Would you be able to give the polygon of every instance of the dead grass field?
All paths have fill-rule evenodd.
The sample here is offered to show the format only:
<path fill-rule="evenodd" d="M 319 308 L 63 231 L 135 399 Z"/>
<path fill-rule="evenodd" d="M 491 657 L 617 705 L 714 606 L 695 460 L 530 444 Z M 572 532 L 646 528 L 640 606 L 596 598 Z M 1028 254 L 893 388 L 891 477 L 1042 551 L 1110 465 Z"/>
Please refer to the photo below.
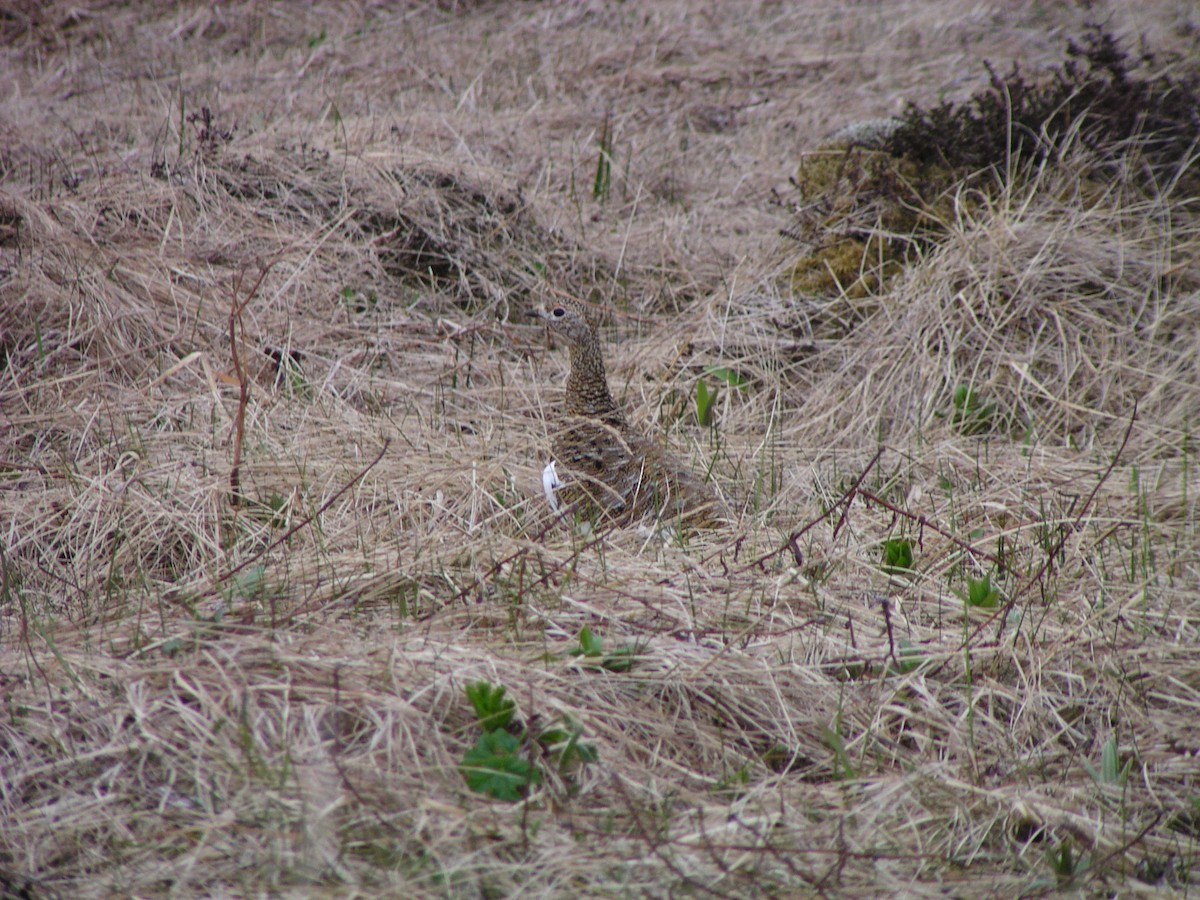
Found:
<path fill-rule="evenodd" d="M 1098 181 L 1084 150 L 963 203 L 901 275 L 871 297 L 799 296 L 786 289 L 799 160 L 845 125 L 972 93 L 987 81 L 982 61 L 1037 72 L 1091 21 L 1185 63 L 1200 54 L 1200 23 L 1192 2 L 681 2 L 183 4 L 50 1 L 0 7 L 0 896 L 999 896 L 1195 894 L 1200 848 L 1200 480 L 1194 433 L 1200 408 L 1200 231 L 1193 180 L 1147 185 L 1130 150 L 1127 174 Z M 634 420 L 705 470 L 738 513 L 730 528 L 684 538 L 632 530 L 587 535 L 549 518 L 539 483 L 567 359 L 523 313 L 559 291 L 603 309 L 610 379 Z M 459 767 L 483 732 L 464 690 L 480 680 L 506 689 L 526 730 L 516 756 L 543 776 L 512 803 L 470 790 Z M 551 727 L 573 732 L 595 759 L 532 739 Z M 719 390 L 710 428 L 694 414 L 698 382 Z M 909 572 L 882 566 L 888 548 L 913 551 Z"/>

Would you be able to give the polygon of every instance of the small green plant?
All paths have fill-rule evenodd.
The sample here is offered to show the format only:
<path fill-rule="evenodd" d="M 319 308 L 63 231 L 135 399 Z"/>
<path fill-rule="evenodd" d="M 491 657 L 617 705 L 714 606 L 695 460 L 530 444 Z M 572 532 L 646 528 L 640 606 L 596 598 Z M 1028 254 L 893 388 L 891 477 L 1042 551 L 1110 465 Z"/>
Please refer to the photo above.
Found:
<path fill-rule="evenodd" d="M 611 192 L 611 170 L 613 151 L 612 135 L 609 116 L 605 116 L 598 143 L 598 154 L 597 163 L 593 186 L 593 197 L 598 200 L 607 200 Z"/>
<path fill-rule="evenodd" d="M 593 745 L 579 741 L 583 730 L 568 716 L 563 717 L 563 727 L 544 730 L 537 736 L 537 743 L 553 758 L 557 759 L 560 776 L 566 776 L 573 765 L 595 762 L 598 758 L 598 753 Z"/>
<path fill-rule="evenodd" d="M 1060 886 L 1067 884 L 1077 876 L 1084 866 L 1084 860 L 1076 860 L 1070 837 L 1064 839 L 1047 851 L 1047 859 L 1054 874 Z"/>
<path fill-rule="evenodd" d="M 901 673 L 907 674 L 919 668 L 928 660 L 921 648 L 915 646 L 905 638 L 900 638 L 897 644 L 896 662 Z"/>
<path fill-rule="evenodd" d="M 572 655 L 581 655 L 591 657 L 599 657 L 602 653 L 602 639 L 597 635 L 587 626 L 583 626 L 578 636 L 578 648 L 572 651 Z"/>
<path fill-rule="evenodd" d="M 884 541 L 882 569 L 889 574 L 901 574 L 911 572 L 914 560 L 912 542 L 904 538 L 891 538 Z"/>
<path fill-rule="evenodd" d="M 715 388 L 710 390 L 704 378 L 697 381 L 696 396 L 696 412 L 698 424 L 705 427 L 713 425 L 713 406 L 719 394 L 719 390 Z"/>
<path fill-rule="evenodd" d="M 749 382 L 747 379 L 734 370 L 724 366 L 708 366 L 705 370 L 706 374 L 710 375 L 720 381 L 724 382 L 732 388 L 743 390 L 748 386 Z"/>
<path fill-rule="evenodd" d="M 265 593 L 267 585 L 265 580 L 266 570 L 265 566 L 256 565 L 239 572 L 233 580 L 225 585 L 225 597 L 228 604 L 241 600 L 250 600 L 259 598 Z"/>
<path fill-rule="evenodd" d="M 513 802 L 519 801 L 530 786 L 540 784 L 542 780 L 542 773 L 526 755 L 520 738 L 502 729 L 482 733 L 474 746 L 464 755 L 460 770 L 470 789 L 477 793 L 482 793 L 500 801 Z"/>
<path fill-rule="evenodd" d="M 1099 771 L 1086 760 L 1083 760 L 1083 765 L 1094 782 L 1101 787 L 1125 787 L 1133 762 L 1131 758 L 1122 767 L 1119 752 L 1115 736 L 1111 734 L 1101 749 L 1101 757 Z"/>
<path fill-rule="evenodd" d="M 618 672 L 630 671 L 641 652 L 642 648 L 636 645 L 625 645 L 605 655 L 602 639 L 587 626 L 582 627 L 578 636 L 578 646 L 569 651 L 571 656 L 582 657 L 609 671 Z"/>
<path fill-rule="evenodd" d="M 736 770 L 728 773 L 718 780 L 712 791 L 717 796 L 735 800 L 745 795 L 751 780 L 750 769 L 748 765 L 744 765 Z"/>
<path fill-rule="evenodd" d="M 287 499 L 278 493 L 274 492 L 268 497 L 265 506 L 269 509 L 271 513 L 269 521 L 272 527 L 279 528 L 286 526 L 287 522 L 287 516 L 286 511 L 287 503 Z"/>
<path fill-rule="evenodd" d="M 950 415 L 951 424 L 955 426 L 962 435 L 973 435 L 990 432 L 995 429 L 997 408 L 994 403 L 985 404 L 973 388 L 966 385 L 960 385 L 955 389 L 952 399 L 953 410 Z"/>
<path fill-rule="evenodd" d="M 716 386 L 710 389 L 707 380 L 701 378 L 697 383 L 695 404 L 698 424 L 707 427 L 713 425 L 713 416 L 714 406 L 720 392 Z M 748 383 L 746 379 L 734 370 L 723 366 L 707 366 L 704 373 L 736 389 L 745 389 Z"/>
<path fill-rule="evenodd" d="M 967 590 L 963 598 L 966 604 L 970 608 L 994 609 L 999 605 L 1000 593 L 991 583 L 990 574 L 980 579 L 967 578 Z"/>
<path fill-rule="evenodd" d="M 479 681 L 464 688 L 483 733 L 465 754 L 459 768 L 470 790 L 506 802 L 515 802 L 523 798 L 530 788 L 543 782 L 544 774 L 537 760 L 530 755 L 538 747 L 544 757 L 556 762 L 560 776 L 567 777 L 572 767 L 596 761 L 598 755 L 593 746 L 581 741 L 582 728 L 565 715 L 561 726 L 544 729 L 533 735 L 517 717 L 515 703 L 508 697 L 505 686 Z"/>
<path fill-rule="evenodd" d="M 775 743 L 761 753 L 762 762 L 774 773 L 787 774 L 803 768 L 808 764 L 808 760 L 796 750 L 784 744 Z M 749 769 L 742 770 L 749 776 Z"/>
<path fill-rule="evenodd" d="M 833 778 L 840 780 L 852 780 L 857 778 L 845 746 L 844 740 L 840 732 L 840 712 L 834 727 L 825 726 L 823 735 L 824 743 L 834 753 L 833 767 Z"/>
<path fill-rule="evenodd" d="M 507 729 L 514 719 L 516 711 L 515 703 L 506 696 L 506 688 L 481 681 L 466 686 L 465 692 L 473 707 L 480 725 L 485 731 L 502 730 Z"/>
<path fill-rule="evenodd" d="M 293 395 L 311 399 L 313 393 L 312 388 L 304 374 L 302 363 L 303 355 L 300 351 L 285 348 L 267 347 L 262 352 L 271 359 L 275 368 L 275 383 L 277 387 L 285 385 L 290 388 Z"/>
<path fill-rule="evenodd" d="M 288 508 L 288 498 L 277 492 L 273 492 L 263 500 L 254 500 L 247 503 L 246 509 L 249 516 L 273 528 L 283 528 L 287 526 L 289 517 Z"/>
<path fill-rule="evenodd" d="M 1184 804 L 1183 808 L 1174 813 L 1168 820 L 1168 827 L 1172 830 L 1193 838 L 1200 838 L 1200 797 L 1193 796 Z"/>
<path fill-rule="evenodd" d="M 374 311 L 378 304 L 378 294 L 372 290 L 364 292 L 350 286 L 344 286 L 339 293 L 339 297 L 343 305 L 349 310 L 357 314 L 362 314 Z"/>

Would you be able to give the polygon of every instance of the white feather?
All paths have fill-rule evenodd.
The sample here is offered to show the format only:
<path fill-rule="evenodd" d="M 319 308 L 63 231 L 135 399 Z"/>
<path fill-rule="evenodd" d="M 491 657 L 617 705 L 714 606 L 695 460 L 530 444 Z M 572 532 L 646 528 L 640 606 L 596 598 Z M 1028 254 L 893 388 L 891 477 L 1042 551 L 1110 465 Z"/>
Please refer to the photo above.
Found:
<path fill-rule="evenodd" d="M 556 462 L 552 460 L 543 470 L 542 477 L 543 486 L 546 498 L 549 505 L 554 512 L 558 512 L 560 507 L 556 494 L 556 490 L 562 483 L 556 471 Z"/>

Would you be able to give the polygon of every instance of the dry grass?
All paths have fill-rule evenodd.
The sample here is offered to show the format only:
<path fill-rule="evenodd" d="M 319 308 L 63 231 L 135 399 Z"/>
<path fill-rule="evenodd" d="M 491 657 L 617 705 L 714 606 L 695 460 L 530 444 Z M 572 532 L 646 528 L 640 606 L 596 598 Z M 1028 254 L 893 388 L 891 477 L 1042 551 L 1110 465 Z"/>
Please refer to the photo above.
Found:
<path fill-rule="evenodd" d="M 821 895 L 986 896 L 1187 892 L 1199 858 L 1200 563 L 1193 419 L 1200 406 L 1200 231 L 1193 197 L 1131 178 L 1096 184 L 1082 150 L 985 198 L 962 196 L 944 236 L 879 297 L 789 297 L 775 269 L 797 155 L 846 124 L 969 91 L 987 78 L 980 61 L 1049 63 L 1088 14 L 1067 3 L 694 4 L 665 0 L 644 4 L 16 4 L 0 14 L 5 95 L 0 101 L 0 662 L 0 896 L 335 894 L 341 896 Z M 547 413 L 558 399 L 566 360 L 521 313 L 556 290 L 609 309 L 609 371 L 633 418 L 689 455 L 740 511 L 736 527 L 684 540 L 621 532 L 584 537 L 549 519 L 539 492 Z M 513 805 L 470 792 L 457 768 L 480 731 L 462 689 L 479 679 L 505 686 L 530 729 L 573 720 L 599 759 L 564 773 L 540 756 L 547 779 Z M 1194 56 L 1197 24 L 1188 2 L 1140 3 L 1136 33 L 1117 3 L 1102 10 L 1115 32 Z M 721 384 L 714 429 L 697 427 L 692 398 L 709 365 L 739 372 L 745 388 Z M 572 654 L 584 626 L 634 656 L 628 668 Z M 886 539 L 912 541 L 913 573 L 880 569 Z M 991 573 L 1000 605 L 965 609 L 969 581 Z M 608 184 L 595 183 L 604 127 L 614 155 Z M 241 415 L 240 496 L 229 485 Z"/>

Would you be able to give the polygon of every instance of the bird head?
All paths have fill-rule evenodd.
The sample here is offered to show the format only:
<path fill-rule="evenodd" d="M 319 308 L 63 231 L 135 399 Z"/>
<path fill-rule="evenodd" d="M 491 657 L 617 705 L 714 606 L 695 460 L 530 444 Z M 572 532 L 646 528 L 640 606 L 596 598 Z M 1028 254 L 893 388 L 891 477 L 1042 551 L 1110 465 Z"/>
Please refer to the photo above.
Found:
<path fill-rule="evenodd" d="M 581 305 L 572 300 L 559 300 L 542 307 L 532 309 L 529 314 L 539 317 L 546 321 L 552 330 L 562 334 L 573 343 L 580 343 L 592 335 L 592 329 Z"/>

